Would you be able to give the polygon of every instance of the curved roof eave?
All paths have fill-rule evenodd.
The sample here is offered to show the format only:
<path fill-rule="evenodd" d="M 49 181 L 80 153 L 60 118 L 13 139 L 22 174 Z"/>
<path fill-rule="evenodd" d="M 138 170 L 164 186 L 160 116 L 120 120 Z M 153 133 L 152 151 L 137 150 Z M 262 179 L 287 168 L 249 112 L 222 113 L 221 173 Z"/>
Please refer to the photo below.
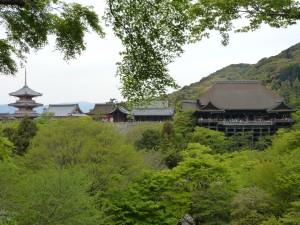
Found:
<path fill-rule="evenodd" d="M 15 92 L 9 93 L 10 96 L 34 96 L 32 97 L 42 96 L 42 93 L 37 92 L 33 90 L 26 85 L 24 87 L 20 89 Z"/>

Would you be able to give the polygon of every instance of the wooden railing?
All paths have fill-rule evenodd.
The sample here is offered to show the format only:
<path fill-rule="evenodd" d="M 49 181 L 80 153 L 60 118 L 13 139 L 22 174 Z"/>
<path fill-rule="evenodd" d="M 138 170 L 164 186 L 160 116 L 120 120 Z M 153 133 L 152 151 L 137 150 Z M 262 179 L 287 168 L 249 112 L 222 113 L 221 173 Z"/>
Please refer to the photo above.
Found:
<path fill-rule="evenodd" d="M 295 121 L 294 119 L 290 118 L 282 118 L 284 119 L 279 119 L 261 120 L 250 120 L 232 119 L 228 120 L 214 119 L 198 119 L 198 123 L 202 124 L 203 123 L 217 123 L 220 125 L 273 125 L 277 123 L 294 123 Z"/>

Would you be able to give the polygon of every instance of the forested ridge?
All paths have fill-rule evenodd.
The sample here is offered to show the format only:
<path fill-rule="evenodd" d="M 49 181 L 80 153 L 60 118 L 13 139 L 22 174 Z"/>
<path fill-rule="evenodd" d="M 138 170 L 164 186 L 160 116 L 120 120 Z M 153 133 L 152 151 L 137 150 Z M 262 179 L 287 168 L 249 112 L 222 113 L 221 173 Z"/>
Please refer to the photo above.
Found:
<path fill-rule="evenodd" d="M 113 124 L 95 122 L 90 117 L 52 120 L 50 115 L 43 115 L 40 119 L 33 120 L 26 118 L 21 121 L 1 121 L 0 126 L 0 224 L 85 224 L 170 225 L 176 224 L 188 212 L 194 219 L 195 224 L 219 225 L 223 224 L 264 225 L 300 225 L 300 116 L 298 111 L 293 116 L 297 122 L 292 128 L 278 131 L 275 136 L 263 136 L 254 144 L 247 133 L 227 138 L 223 133 L 195 126 L 189 111 L 175 114 L 174 122 L 167 121 L 163 123 L 141 123 L 124 133 L 119 132 Z"/>
<path fill-rule="evenodd" d="M 213 85 L 214 82 L 220 80 L 258 80 L 270 89 L 274 90 L 283 97 L 288 104 L 296 108 L 300 108 L 300 43 L 299 43 L 283 51 L 279 54 L 268 58 L 264 58 L 260 60 L 255 64 L 238 64 L 230 65 L 215 72 L 206 77 L 202 78 L 200 81 L 184 87 L 178 91 L 171 93 L 169 97 L 172 103 L 175 103 L 182 100 L 196 100 Z"/>

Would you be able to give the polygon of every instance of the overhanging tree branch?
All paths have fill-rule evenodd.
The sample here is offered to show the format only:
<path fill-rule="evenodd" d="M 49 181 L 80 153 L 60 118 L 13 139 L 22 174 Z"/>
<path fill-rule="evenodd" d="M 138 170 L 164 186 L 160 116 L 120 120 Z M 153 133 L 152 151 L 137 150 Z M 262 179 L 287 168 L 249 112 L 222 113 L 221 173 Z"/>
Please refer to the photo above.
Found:
<path fill-rule="evenodd" d="M 15 5 L 18 6 L 24 6 L 26 1 L 27 0 L 0 0 L 0 5 L 4 5 L 11 6 Z"/>

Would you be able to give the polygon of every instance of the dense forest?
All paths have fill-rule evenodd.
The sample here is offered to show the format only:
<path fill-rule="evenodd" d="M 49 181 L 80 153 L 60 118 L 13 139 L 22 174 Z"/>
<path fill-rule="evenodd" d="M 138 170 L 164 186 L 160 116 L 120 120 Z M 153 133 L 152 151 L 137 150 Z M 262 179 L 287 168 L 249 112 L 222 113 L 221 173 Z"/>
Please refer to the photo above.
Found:
<path fill-rule="evenodd" d="M 270 89 L 272 89 L 285 98 L 286 103 L 296 108 L 300 108 L 300 43 L 299 43 L 283 51 L 279 54 L 275 56 L 261 59 L 257 64 L 240 64 L 230 65 L 213 73 L 206 77 L 201 79 L 200 81 L 184 87 L 178 91 L 169 95 L 169 98 L 172 103 L 176 103 L 182 100 L 193 100 L 197 99 L 211 87 L 215 81 L 222 80 L 258 80 Z"/>
<path fill-rule="evenodd" d="M 222 133 L 195 126 L 191 114 L 187 112 L 177 113 L 173 122 L 167 121 L 163 123 L 141 123 L 125 132 L 118 131 L 115 126 L 109 123 L 100 123 L 88 118 L 77 118 L 53 120 L 47 115 L 35 120 L 26 118 L 21 121 L 1 121 L 0 126 L 0 224 L 66 224 L 79 224 L 176 225 L 184 215 L 189 214 L 194 218 L 195 224 L 216 225 L 229 224 L 296 225 L 300 224 L 300 114 L 298 110 L 293 116 L 298 122 L 289 130 L 279 130 L 275 136 L 263 136 L 254 144 L 247 133 L 228 138 Z"/>

